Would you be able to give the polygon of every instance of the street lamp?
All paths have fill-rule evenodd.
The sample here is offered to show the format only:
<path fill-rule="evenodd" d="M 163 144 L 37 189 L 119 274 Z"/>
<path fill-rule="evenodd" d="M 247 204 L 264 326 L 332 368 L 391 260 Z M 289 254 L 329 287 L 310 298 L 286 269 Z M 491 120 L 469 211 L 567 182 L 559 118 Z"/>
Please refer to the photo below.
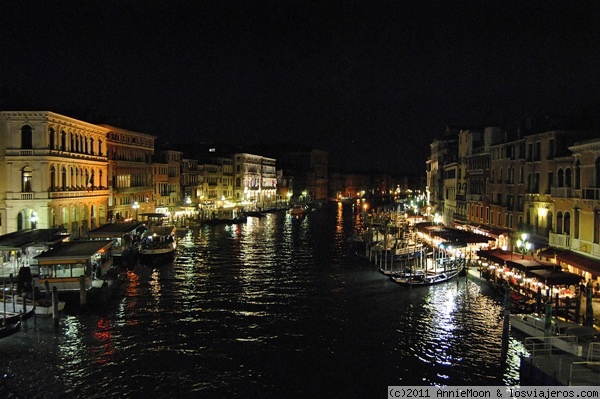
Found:
<path fill-rule="evenodd" d="M 36 211 L 33 211 L 30 218 L 31 226 L 32 229 L 35 229 L 37 225 L 38 219 L 39 221 Z"/>
<path fill-rule="evenodd" d="M 532 243 L 528 241 L 529 237 L 527 233 L 523 233 L 522 232 L 520 240 L 519 238 L 516 243 L 522 255 L 522 259 L 524 259 L 525 253 L 529 251 L 532 247 Z"/>
<path fill-rule="evenodd" d="M 138 216 L 138 210 L 140 206 L 138 202 L 136 201 L 133 202 L 132 208 L 134 209 L 135 213 L 135 219 L 137 222 Z"/>

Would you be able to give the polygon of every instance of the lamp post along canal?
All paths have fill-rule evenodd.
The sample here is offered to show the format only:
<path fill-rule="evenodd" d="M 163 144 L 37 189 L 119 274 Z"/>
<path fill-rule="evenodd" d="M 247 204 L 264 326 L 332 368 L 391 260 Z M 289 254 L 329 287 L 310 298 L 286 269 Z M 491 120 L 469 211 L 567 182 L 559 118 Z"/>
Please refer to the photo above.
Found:
<path fill-rule="evenodd" d="M 133 202 L 132 208 L 134 209 L 135 215 L 135 221 L 139 220 L 138 219 L 138 210 L 140 206 L 138 202 L 136 201 Z"/>
<path fill-rule="evenodd" d="M 531 247 L 532 247 L 532 243 L 528 241 L 529 237 L 527 233 L 522 233 L 520 238 L 518 239 L 516 243 L 522 255 L 522 259 L 524 259 L 525 253 L 530 251 Z"/>

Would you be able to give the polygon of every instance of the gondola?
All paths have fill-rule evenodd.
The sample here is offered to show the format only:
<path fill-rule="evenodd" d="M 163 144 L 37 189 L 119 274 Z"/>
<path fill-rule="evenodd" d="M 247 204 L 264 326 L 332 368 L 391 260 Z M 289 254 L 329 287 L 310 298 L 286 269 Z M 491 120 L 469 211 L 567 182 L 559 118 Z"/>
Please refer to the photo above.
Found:
<path fill-rule="evenodd" d="M 13 323 L 11 323 L 4 325 L 0 325 L 0 339 L 3 338 L 7 337 L 16 333 L 20 331 L 21 322 L 20 320 Z"/>
<path fill-rule="evenodd" d="M 390 276 L 390 279 L 395 282 L 402 285 L 413 286 L 425 286 L 437 284 L 445 282 L 450 280 L 459 275 L 463 268 L 458 269 L 453 269 L 431 274 L 426 273 L 403 276 L 396 276 L 394 275 Z"/>

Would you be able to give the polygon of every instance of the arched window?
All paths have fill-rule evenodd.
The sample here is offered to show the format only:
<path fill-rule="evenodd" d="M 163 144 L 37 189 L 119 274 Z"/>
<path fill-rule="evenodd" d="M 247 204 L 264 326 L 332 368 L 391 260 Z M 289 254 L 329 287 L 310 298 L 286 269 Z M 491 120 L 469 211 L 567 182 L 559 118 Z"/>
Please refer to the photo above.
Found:
<path fill-rule="evenodd" d="M 557 211 L 556 229 L 556 233 L 558 234 L 562 234 L 563 230 L 563 215 L 561 211 L 559 211 L 558 213 Z"/>
<path fill-rule="evenodd" d="M 564 217 L 564 230 L 565 234 L 570 235 L 571 227 L 570 213 L 569 212 L 565 212 Z"/>
<path fill-rule="evenodd" d="M 67 187 L 67 172 L 66 167 L 63 166 L 61 172 L 61 185 L 62 191 L 66 191 Z"/>
<path fill-rule="evenodd" d="M 24 228 L 24 217 L 22 212 L 19 212 L 17 216 L 17 230 L 23 230 Z"/>
<path fill-rule="evenodd" d="M 102 156 L 102 142 L 100 139 L 98 142 L 98 155 L 101 156 Z"/>
<path fill-rule="evenodd" d="M 575 189 L 580 189 L 581 187 L 581 179 L 580 166 L 580 162 L 578 159 L 575 164 Z"/>
<path fill-rule="evenodd" d="M 523 184 L 524 182 L 524 168 L 522 165 L 520 168 L 519 182 Z"/>
<path fill-rule="evenodd" d="M 90 138 L 89 143 L 90 155 L 94 155 L 94 139 L 92 138 Z"/>
<path fill-rule="evenodd" d="M 600 188 L 600 158 L 597 158 L 595 164 L 595 187 L 593 188 Z"/>
<path fill-rule="evenodd" d="M 50 191 L 55 191 L 57 187 L 56 174 L 56 169 L 54 165 L 52 165 L 50 169 Z"/>
<path fill-rule="evenodd" d="M 21 129 L 21 149 L 32 149 L 33 147 L 33 143 L 32 130 L 31 126 L 27 125 L 23 125 Z"/>
<path fill-rule="evenodd" d="M 557 178 L 557 187 L 564 187 L 564 171 L 563 169 L 559 169 L 558 171 Z"/>
<path fill-rule="evenodd" d="M 572 187 L 572 170 L 569 168 L 568 167 L 565 171 L 565 186 L 568 187 Z"/>
<path fill-rule="evenodd" d="M 548 211 L 547 216 L 547 228 L 550 230 L 548 231 L 553 231 L 553 215 L 551 211 Z"/>
<path fill-rule="evenodd" d="M 70 145 L 69 150 L 70 152 L 74 152 L 75 147 L 75 143 L 74 134 L 71 132 L 69 135 L 69 139 Z"/>
<path fill-rule="evenodd" d="M 103 180 L 103 173 L 101 169 L 98 174 L 99 174 L 98 185 L 99 188 L 102 189 L 104 187 L 102 183 L 103 182 L 102 178 Z"/>
<path fill-rule="evenodd" d="M 61 131 L 61 145 L 60 150 L 62 151 L 66 151 L 66 145 L 67 135 L 65 131 L 63 131 L 65 130 Z"/>
<path fill-rule="evenodd" d="M 21 191 L 24 192 L 32 192 L 32 169 L 29 167 L 24 167 L 21 172 L 22 176 L 21 182 L 22 184 Z"/>
<path fill-rule="evenodd" d="M 56 134 L 53 128 L 49 128 L 48 135 L 48 141 L 49 145 L 48 146 L 51 150 L 55 149 L 56 142 L 56 138 L 55 136 Z"/>

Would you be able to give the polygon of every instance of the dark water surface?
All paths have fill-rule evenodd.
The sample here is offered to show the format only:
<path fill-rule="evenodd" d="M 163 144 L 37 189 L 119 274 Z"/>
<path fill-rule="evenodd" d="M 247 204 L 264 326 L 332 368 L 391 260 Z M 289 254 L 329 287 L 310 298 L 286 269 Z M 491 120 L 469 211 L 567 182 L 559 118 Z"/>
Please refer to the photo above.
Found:
<path fill-rule="evenodd" d="M 249 218 L 247 225 L 206 227 L 189 233 L 181 240 L 174 263 L 151 268 L 140 264 L 128 272 L 128 279 L 104 310 L 64 316 L 56 330 L 49 319 L 29 321 L 25 331 L 0 341 L 0 396 L 24 398 L 84 397 L 89 398 L 124 397 L 162 398 L 247 397 L 386 397 L 387 385 L 518 385 L 518 343 L 511 339 L 507 362 L 501 360 L 502 305 L 485 284 L 462 280 L 431 287 L 409 288 L 398 286 L 375 271 L 375 267 L 353 255 L 347 240 L 360 226 L 358 218 L 350 206 L 329 205 L 310 214 L 303 220 L 292 220 L 285 214 L 271 214 L 264 218 Z"/>

